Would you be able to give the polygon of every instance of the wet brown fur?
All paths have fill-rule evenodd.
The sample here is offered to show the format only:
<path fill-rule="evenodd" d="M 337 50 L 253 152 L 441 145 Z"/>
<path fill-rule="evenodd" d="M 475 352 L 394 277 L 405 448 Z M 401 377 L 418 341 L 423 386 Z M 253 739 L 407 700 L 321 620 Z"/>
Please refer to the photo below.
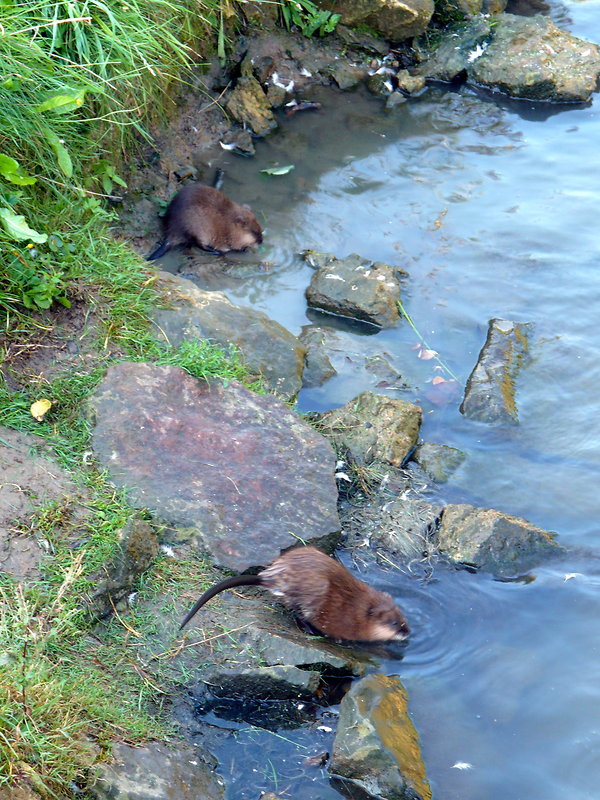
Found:
<path fill-rule="evenodd" d="M 380 642 L 406 638 L 410 631 L 408 623 L 389 595 L 374 589 L 356 578 L 338 562 L 312 547 L 298 547 L 286 552 L 273 561 L 271 565 L 257 575 L 242 575 L 226 579 L 205 592 L 199 599 L 183 621 L 181 629 L 207 601 L 221 591 L 238 585 L 258 585 L 268 590 L 296 614 L 299 618 L 317 631 L 334 639 L 349 641 Z"/>
<path fill-rule="evenodd" d="M 163 227 L 164 235 L 162 241 L 146 259 L 153 260 L 175 247 L 195 245 L 206 250 L 221 253 L 244 250 L 251 246 L 262 242 L 262 230 L 255 215 L 250 209 L 231 200 L 218 189 L 200 184 L 190 184 L 183 187 L 169 204 L 163 218 Z"/>

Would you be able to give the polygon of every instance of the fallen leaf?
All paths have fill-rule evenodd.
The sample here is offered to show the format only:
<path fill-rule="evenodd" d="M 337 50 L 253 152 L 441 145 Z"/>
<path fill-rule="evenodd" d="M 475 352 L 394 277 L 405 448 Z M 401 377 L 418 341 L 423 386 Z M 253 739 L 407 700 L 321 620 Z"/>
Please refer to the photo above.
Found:
<path fill-rule="evenodd" d="M 418 352 L 418 358 L 422 360 L 430 360 L 434 358 L 438 355 L 437 351 L 429 349 L 423 348 Z"/>
<path fill-rule="evenodd" d="M 43 421 L 44 417 L 49 410 L 52 406 L 52 402 L 47 399 L 43 398 L 33 403 L 30 408 L 30 412 L 33 417 L 38 421 Z"/>

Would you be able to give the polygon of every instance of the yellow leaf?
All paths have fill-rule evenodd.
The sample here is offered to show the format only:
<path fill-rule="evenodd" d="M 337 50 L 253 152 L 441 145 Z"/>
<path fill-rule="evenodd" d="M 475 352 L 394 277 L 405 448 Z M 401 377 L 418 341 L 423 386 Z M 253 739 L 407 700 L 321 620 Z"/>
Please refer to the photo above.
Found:
<path fill-rule="evenodd" d="M 34 418 L 38 421 L 43 421 L 45 415 L 49 410 L 52 406 L 52 402 L 47 399 L 43 398 L 33 403 L 30 408 L 30 412 Z"/>

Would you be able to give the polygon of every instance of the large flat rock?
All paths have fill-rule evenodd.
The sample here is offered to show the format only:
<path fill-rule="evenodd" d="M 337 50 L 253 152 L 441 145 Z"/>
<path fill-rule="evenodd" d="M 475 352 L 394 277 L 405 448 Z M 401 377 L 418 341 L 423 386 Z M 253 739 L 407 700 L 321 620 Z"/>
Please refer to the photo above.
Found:
<path fill-rule="evenodd" d="M 90 403 L 94 418 L 93 449 L 115 485 L 127 487 L 132 505 L 150 509 L 157 517 L 179 531 L 179 537 L 194 541 L 210 552 L 215 563 L 239 571 L 268 564 L 281 550 L 302 541 L 331 548 L 338 537 L 337 493 L 334 477 L 335 456 L 329 442 L 274 397 L 258 395 L 233 381 L 224 387 L 218 380 L 208 383 L 195 379 L 180 368 L 123 362 L 110 368 Z"/>
<path fill-rule="evenodd" d="M 302 384 L 305 350 L 299 340 L 285 328 L 262 312 L 252 308 L 234 305 L 222 292 L 201 290 L 192 281 L 161 271 L 157 285 L 165 295 L 170 308 L 158 309 L 154 315 L 154 321 L 167 337 L 171 344 L 177 346 L 187 339 L 207 339 L 227 349 L 231 343 L 238 348 L 248 369 L 262 377 L 267 388 L 285 399 L 292 399 L 298 392 Z"/>

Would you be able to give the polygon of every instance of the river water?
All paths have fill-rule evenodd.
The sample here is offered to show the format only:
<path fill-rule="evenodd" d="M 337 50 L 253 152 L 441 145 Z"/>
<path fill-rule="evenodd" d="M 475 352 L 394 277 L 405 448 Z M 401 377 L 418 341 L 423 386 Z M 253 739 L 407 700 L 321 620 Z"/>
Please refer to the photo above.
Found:
<path fill-rule="evenodd" d="M 227 293 L 233 301 L 258 307 L 296 333 L 308 322 L 304 292 L 312 273 L 297 254 L 308 246 L 340 256 L 353 252 L 401 266 L 409 272 L 402 300 L 420 333 L 464 384 L 475 363 L 492 316 L 533 323 L 530 364 L 517 377 L 519 426 L 492 427 L 463 418 L 458 409 L 461 396 L 440 407 L 428 399 L 436 362 L 417 359 L 416 335 L 407 323 L 369 338 L 378 351 L 384 348 L 412 388 L 396 395 L 418 402 L 424 410 L 423 439 L 452 445 L 468 453 L 466 461 L 443 490 L 445 501 L 469 502 L 515 514 L 554 531 L 571 552 L 559 564 L 534 570 L 530 582 L 501 583 L 483 575 L 441 570 L 426 584 L 383 571 L 371 579 L 398 598 L 415 630 L 403 661 L 381 664 L 389 674 L 399 674 L 409 692 L 411 714 L 418 731 L 435 797 L 486 800 L 590 800 L 600 793 L 600 570 L 598 532 L 600 457 L 600 230 L 597 219 L 600 196 L 597 157 L 600 139 L 600 94 L 590 106 L 564 109 L 513 103 L 467 91 L 433 89 L 388 113 L 379 101 L 360 93 L 316 92 L 324 108 L 282 120 L 282 129 L 259 145 L 255 159 L 222 158 L 230 182 L 223 188 L 258 211 L 267 225 L 263 255 L 270 268 L 234 284 Z M 241 732 L 234 760 L 245 776 L 230 797 L 257 797 L 259 788 L 289 792 L 295 798 L 337 798 L 323 776 L 297 782 L 284 776 L 286 760 L 298 761 L 296 744 Z M 318 388 L 300 393 L 300 410 L 321 410 L 341 405 L 368 387 L 364 374 L 350 370 Z M 577 35 L 600 43 L 600 0 L 572 1 L 553 6 L 552 19 Z M 296 165 L 287 176 L 267 177 L 257 170 L 276 163 Z M 305 731 L 284 736 L 307 747 Z M 244 737 L 249 750 L 246 763 L 239 748 Z M 256 787 L 247 781 L 255 768 Z"/>

